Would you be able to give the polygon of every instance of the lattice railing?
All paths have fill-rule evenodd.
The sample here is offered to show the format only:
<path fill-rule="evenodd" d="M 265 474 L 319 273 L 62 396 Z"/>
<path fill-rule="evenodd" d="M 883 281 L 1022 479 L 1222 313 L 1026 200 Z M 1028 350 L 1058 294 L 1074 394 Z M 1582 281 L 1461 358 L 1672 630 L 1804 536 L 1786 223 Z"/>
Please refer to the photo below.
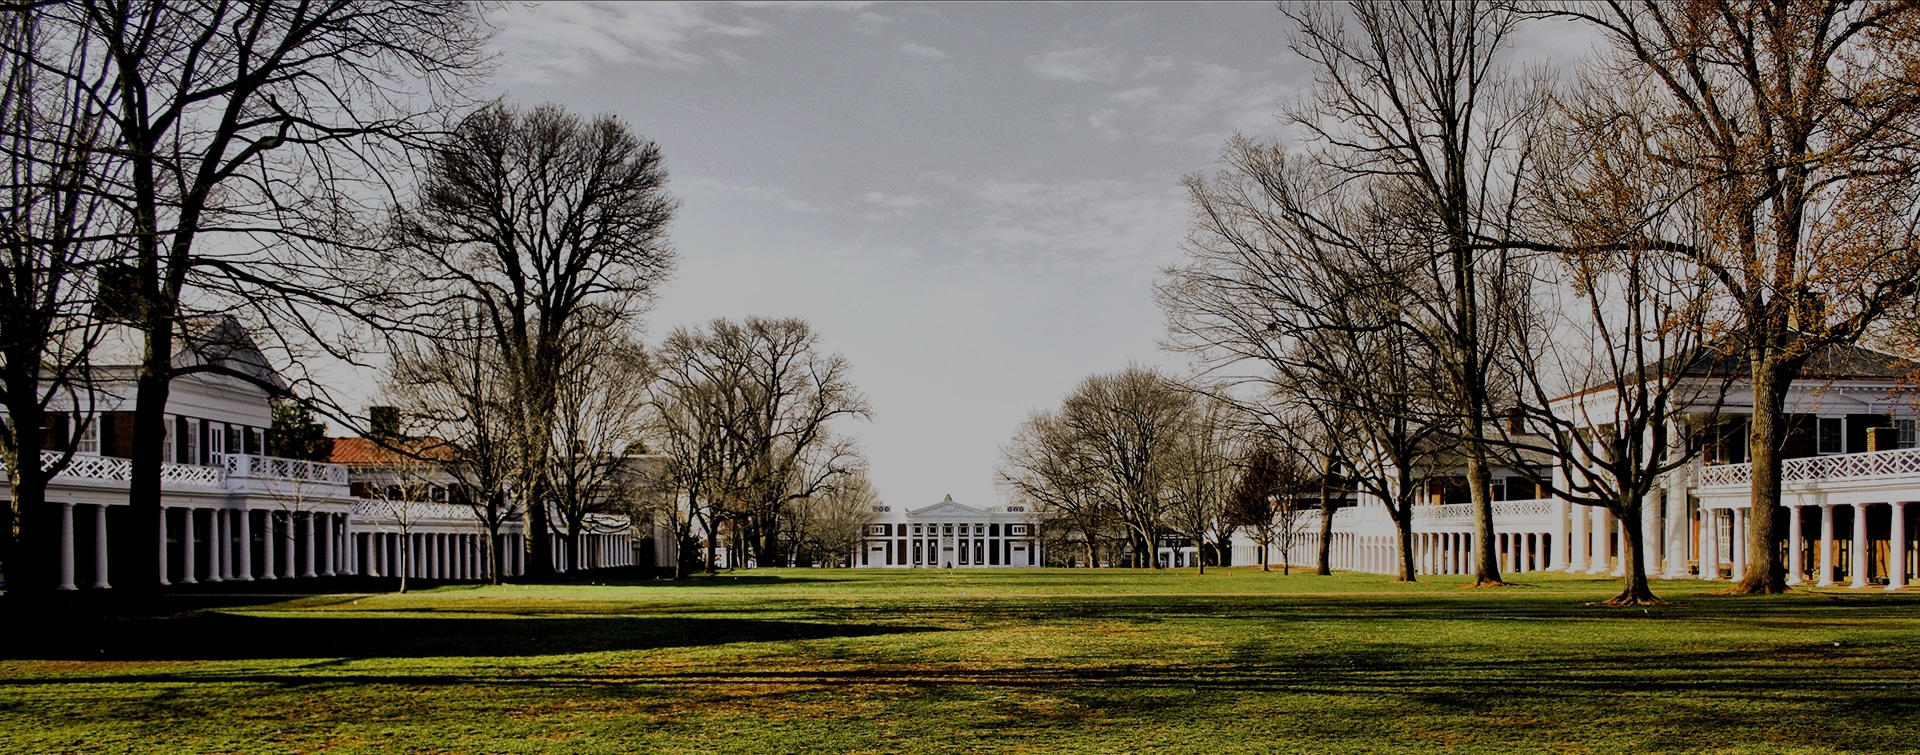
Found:
<path fill-rule="evenodd" d="M 1472 517 L 1472 504 L 1448 504 L 1437 506 L 1420 506 L 1414 508 L 1414 521 L 1422 522 L 1470 521 Z"/>
<path fill-rule="evenodd" d="M 342 465 L 277 457 L 243 454 L 225 454 L 225 467 L 229 476 L 329 483 L 347 485 L 349 480 L 347 469 Z"/>
<path fill-rule="evenodd" d="M 462 505 L 434 502 L 398 501 L 379 499 L 358 499 L 353 506 L 353 514 L 357 517 L 374 517 L 412 522 L 432 520 L 470 520 L 475 518 L 472 508 Z"/>
<path fill-rule="evenodd" d="M 1819 480 L 1920 474 L 1920 449 L 1900 449 L 1896 450 L 1787 459 L 1782 464 L 1782 481 Z M 1721 485 L 1746 485 L 1752 482 L 1752 463 L 1707 466 L 1701 470 L 1701 483 L 1708 486 Z"/>
<path fill-rule="evenodd" d="M 125 482 L 131 480 L 132 460 L 122 458 L 75 454 L 66 468 L 60 471 L 56 478 Z M 208 487 L 224 487 L 226 480 L 225 471 L 218 467 L 164 463 L 160 466 L 162 485 L 186 485 Z M 55 451 L 42 451 L 42 469 L 50 469 L 58 463 L 63 454 Z"/>
<path fill-rule="evenodd" d="M 1501 517 L 1529 517 L 1546 516 L 1553 513 L 1552 501 L 1548 499 L 1527 499 L 1525 500 L 1499 501 L 1492 504 L 1493 514 L 1497 521 Z"/>

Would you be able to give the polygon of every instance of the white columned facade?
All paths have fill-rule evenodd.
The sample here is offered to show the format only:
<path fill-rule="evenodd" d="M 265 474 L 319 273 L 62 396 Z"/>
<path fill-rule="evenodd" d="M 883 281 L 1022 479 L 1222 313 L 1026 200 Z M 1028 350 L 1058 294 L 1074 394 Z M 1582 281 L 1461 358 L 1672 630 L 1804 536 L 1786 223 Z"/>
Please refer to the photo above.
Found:
<path fill-rule="evenodd" d="M 76 590 L 75 577 L 75 538 L 73 516 L 73 503 L 63 503 L 56 504 L 60 507 L 59 526 L 58 580 L 57 590 L 68 591 Z"/>
<path fill-rule="evenodd" d="M 1785 583 L 1789 585 L 1798 585 L 1803 583 L 1804 566 L 1804 541 L 1801 506 L 1788 506 L 1789 520 L 1787 573 Z"/>
<path fill-rule="evenodd" d="M 109 589 L 108 570 L 109 566 L 108 545 L 107 504 L 93 506 L 96 511 L 94 533 L 94 572 L 91 587 L 98 589 Z"/>
<path fill-rule="evenodd" d="M 276 579 L 275 539 L 276 535 L 274 524 L 274 511 L 268 510 L 263 512 L 262 523 L 262 567 L 260 579 L 265 580 Z"/>
<path fill-rule="evenodd" d="M 1904 510 L 1906 502 L 1897 501 L 1889 503 L 1890 515 L 1889 561 L 1887 590 L 1900 590 L 1906 586 L 1907 561 L 1906 557 L 1907 543 Z"/>
<path fill-rule="evenodd" d="M 1853 536 L 1850 545 L 1850 566 L 1851 580 L 1850 587 L 1857 589 L 1867 587 L 1869 583 L 1869 556 L 1867 518 L 1867 503 L 1853 503 Z"/>
<path fill-rule="evenodd" d="M 1834 555 L 1835 539 L 1833 509 L 1833 504 L 1821 504 L 1821 541 L 1818 586 L 1832 586 L 1834 582 Z"/>
<path fill-rule="evenodd" d="M 1644 575 L 1661 575 L 1665 566 L 1665 544 L 1662 537 L 1665 505 L 1665 495 L 1663 490 L 1660 505 L 1648 507 L 1644 502 L 1641 508 L 1642 529 L 1641 546 L 1643 562 L 1642 566 Z"/>

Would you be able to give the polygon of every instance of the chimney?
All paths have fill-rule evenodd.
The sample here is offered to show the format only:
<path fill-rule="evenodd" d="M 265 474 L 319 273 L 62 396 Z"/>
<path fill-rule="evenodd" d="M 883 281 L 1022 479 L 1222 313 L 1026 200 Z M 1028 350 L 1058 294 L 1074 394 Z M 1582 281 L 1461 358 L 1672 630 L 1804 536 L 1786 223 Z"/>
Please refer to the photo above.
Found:
<path fill-rule="evenodd" d="M 369 422 L 369 436 L 376 439 L 388 439 L 400 437 L 400 413 L 398 408 L 390 406 L 372 406 L 368 408 Z"/>

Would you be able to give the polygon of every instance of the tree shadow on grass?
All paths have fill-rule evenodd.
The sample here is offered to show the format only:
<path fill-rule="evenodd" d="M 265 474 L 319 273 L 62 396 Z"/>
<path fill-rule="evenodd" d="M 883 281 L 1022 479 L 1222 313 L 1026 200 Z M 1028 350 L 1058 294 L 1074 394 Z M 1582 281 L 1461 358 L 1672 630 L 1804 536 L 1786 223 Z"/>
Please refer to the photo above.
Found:
<path fill-rule="evenodd" d="M 516 657 L 710 646 L 741 642 L 769 642 L 869 636 L 934 630 L 930 628 L 780 620 L 665 617 L 465 618 L 371 617 L 263 617 L 214 613 L 202 613 L 173 617 L 114 618 L 54 617 L 39 621 L 13 622 L 0 630 L 0 659 L 111 661 L 354 658 Z"/>

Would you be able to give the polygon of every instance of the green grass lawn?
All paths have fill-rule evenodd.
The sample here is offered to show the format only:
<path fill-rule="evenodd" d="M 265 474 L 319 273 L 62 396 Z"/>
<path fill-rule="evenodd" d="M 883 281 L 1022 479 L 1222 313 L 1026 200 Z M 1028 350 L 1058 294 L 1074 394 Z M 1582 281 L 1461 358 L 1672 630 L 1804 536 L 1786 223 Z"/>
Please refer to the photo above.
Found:
<path fill-rule="evenodd" d="M 1448 577 L 1406 586 L 1372 575 L 1307 576 L 1237 570 L 1183 572 L 759 570 L 677 583 L 442 588 L 408 595 L 330 595 L 293 599 L 173 598 L 179 611 L 163 618 L 66 619 L 9 614 L 0 664 L 0 750 L 11 752 L 745 752 L 1490 752 L 1880 752 L 1920 750 L 1920 596 L 1829 590 L 1766 598 L 1711 597 L 1704 583 L 1655 583 L 1673 607 L 1617 610 L 1583 605 L 1616 593 L 1613 580 L 1525 574 L 1523 587 L 1467 590 Z"/>

